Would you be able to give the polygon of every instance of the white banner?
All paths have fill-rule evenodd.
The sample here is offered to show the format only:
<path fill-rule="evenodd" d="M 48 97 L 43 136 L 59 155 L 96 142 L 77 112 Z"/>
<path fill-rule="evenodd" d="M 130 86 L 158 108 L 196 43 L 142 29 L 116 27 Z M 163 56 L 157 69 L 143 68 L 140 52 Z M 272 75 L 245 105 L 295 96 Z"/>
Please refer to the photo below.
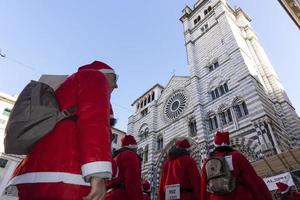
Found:
<path fill-rule="evenodd" d="M 277 182 L 281 182 L 286 184 L 290 186 L 294 186 L 295 185 L 292 178 L 291 174 L 288 172 L 281 174 L 275 176 L 269 177 L 263 179 L 267 186 L 270 191 L 275 190 L 277 190 L 278 189 L 276 185 Z"/>

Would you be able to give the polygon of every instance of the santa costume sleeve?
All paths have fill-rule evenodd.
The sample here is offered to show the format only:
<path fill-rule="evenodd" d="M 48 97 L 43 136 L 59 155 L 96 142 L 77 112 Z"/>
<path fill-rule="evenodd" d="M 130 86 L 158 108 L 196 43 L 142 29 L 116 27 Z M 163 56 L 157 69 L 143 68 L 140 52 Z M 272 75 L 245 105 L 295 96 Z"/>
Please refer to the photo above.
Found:
<path fill-rule="evenodd" d="M 76 79 L 78 87 L 77 95 L 78 101 L 77 99 L 78 118 L 77 123 L 79 128 L 78 139 L 79 150 L 80 152 L 81 168 L 82 174 L 87 182 L 91 176 L 97 176 L 103 178 L 111 178 L 112 171 L 111 162 L 112 158 L 111 151 L 111 128 L 109 124 L 110 108 L 110 88 L 108 82 L 105 77 L 101 72 L 89 70 L 78 71 Z"/>

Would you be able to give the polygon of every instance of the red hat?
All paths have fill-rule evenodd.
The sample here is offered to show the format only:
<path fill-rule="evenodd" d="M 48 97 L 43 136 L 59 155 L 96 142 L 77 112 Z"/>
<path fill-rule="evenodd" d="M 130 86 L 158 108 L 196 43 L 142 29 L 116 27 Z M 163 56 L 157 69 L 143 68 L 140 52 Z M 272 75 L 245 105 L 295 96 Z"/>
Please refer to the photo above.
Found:
<path fill-rule="evenodd" d="M 186 139 L 182 139 L 184 140 L 177 140 L 176 143 L 176 147 L 183 148 L 187 148 L 191 147 L 191 146 L 188 140 Z"/>
<path fill-rule="evenodd" d="M 121 146 L 124 147 L 133 148 L 137 148 L 137 143 L 135 139 L 132 135 L 124 135 L 126 136 L 122 138 L 121 142 Z"/>
<path fill-rule="evenodd" d="M 277 182 L 276 184 L 278 188 L 278 191 L 282 193 L 283 194 L 289 191 L 289 186 L 286 184 L 281 182 Z"/>
<path fill-rule="evenodd" d="M 80 67 L 78 70 L 78 71 L 83 70 L 97 70 L 105 74 L 107 73 L 111 73 L 115 74 L 115 71 L 108 65 L 102 62 L 98 61 L 95 61 L 90 64 L 85 65 Z"/>
<path fill-rule="evenodd" d="M 143 191 L 150 191 L 150 185 L 149 181 L 145 180 L 144 180 L 142 184 L 143 188 Z"/>
<path fill-rule="evenodd" d="M 219 131 L 215 134 L 214 138 L 214 142 L 215 146 L 228 146 L 230 145 L 229 132 L 219 132 Z"/>

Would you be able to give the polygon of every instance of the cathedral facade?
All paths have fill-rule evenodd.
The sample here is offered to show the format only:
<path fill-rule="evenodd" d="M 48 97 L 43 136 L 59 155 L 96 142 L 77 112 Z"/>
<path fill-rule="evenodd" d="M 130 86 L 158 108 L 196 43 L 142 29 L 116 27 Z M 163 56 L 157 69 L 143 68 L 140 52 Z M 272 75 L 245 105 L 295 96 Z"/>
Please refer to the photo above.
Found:
<path fill-rule="evenodd" d="M 243 152 L 248 159 L 252 161 L 287 150 L 300 145 L 300 120 L 286 94 L 251 25 L 249 16 L 240 8 L 233 9 L 225 0 L 198 0 L 192 8 L 185 6 L 180 19 L 183 24 L 185 42 L 190 76 L 173 76 L 166 86 L 155 85 L 134 101 L 132 105 L 135 109 L 135 113 L 129 117 L 128 132 L 134 135 L 138 142 L 138 152 L 143 158 L 143 177 L 151 181 L 154 187 L 158 184 L 161 165 L 165 159 L 168 151 L 174 144 L 175 139 L 183 137 L 188 139 L 192 144 L 191 154 L 198 164 L 200 168 L 208 152 L 213 149 L 213 136 L 217 130 L 230 132 L 231 142 L 234 148 Z"/>

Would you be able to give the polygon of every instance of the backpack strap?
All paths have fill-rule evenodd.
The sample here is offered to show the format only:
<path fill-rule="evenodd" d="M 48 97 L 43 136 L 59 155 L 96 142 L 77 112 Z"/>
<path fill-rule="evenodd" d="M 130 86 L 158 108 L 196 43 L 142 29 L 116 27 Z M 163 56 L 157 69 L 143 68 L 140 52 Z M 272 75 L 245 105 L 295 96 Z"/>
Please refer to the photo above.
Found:
<path fill-rule="evenodd" d="M 77 106 L 73 106 L 71 107 L 70 107 L 61 111 L 58 116 L 58 121 L 68 118 L 73 116 L 77 110 Z"/>

